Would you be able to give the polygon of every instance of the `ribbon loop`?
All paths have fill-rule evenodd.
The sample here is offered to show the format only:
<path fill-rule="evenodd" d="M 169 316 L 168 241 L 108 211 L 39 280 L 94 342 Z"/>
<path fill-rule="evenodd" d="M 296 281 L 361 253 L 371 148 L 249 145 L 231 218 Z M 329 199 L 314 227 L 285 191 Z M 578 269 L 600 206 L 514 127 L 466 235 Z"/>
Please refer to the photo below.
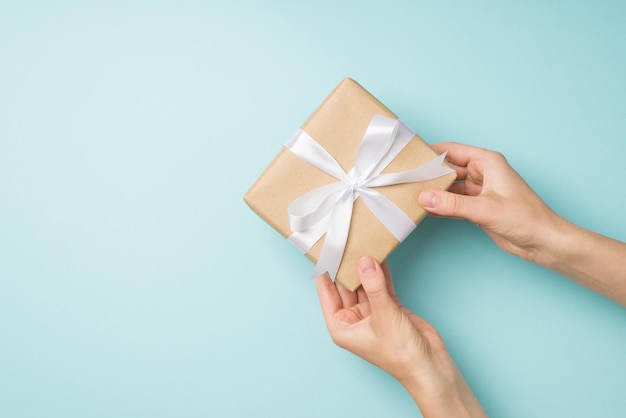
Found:
<path fill-rule="evenodd" d="M 360 197 L 366 205 L 395 238 L 402 241 L 417 225 L 399 208 L 387 198 L 372 188 L 404 183 L 431 180 L 455 171 L 442 165 L 445 153 L 423 165 L 408 171 L 380 174 L 416 134 L 400 120 L 375 115 L 370 122 L 359 147 L 353 169 L 346 173 L 335 159 L 318 143 L 304 131 L 299 130 L 284 146 L 303 160 L 334 177 L 339 181 L 315 189 L 295 199 L 288 207 L 289 222 L 292 233 L 288 238 L 302 253 L 307 253 L 325 234 L 324 245 L 311 277 L 316 277 L 327 272 L 334 282 L 344 253 L 349 232 L 354 200 Z"/>
<path fill-rule="evenodd" d="M 383 157 L 387 154 L 393 143 L 398 129 L 398 121 L 390 118 L 386 118 L 380 115 L 375 115 L 372 120 L 366 132 L 358 149 L 354 167 L 354 173 L 357 179 L 367 178 L 375 169 Z"/>

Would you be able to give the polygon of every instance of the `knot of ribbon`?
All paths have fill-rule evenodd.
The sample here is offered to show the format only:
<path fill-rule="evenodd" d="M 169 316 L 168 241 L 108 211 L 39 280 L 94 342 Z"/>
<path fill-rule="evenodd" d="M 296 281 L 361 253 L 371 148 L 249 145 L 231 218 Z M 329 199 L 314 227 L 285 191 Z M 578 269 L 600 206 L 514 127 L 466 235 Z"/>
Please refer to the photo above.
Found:
<path fill-rule="evenodd" d="M 284 146 L 303 160 L 337 179 L 339 181 L 315 189 L 300 196 L 289 205 L 288 210 L 290 226 L 292 233 L 287 239 L 303 253 L 307 253 L 325 234 L 324 244 L 311 277 L 316 277 L 327 272 L 334 281 L 342 260 L 348 237 L 354 201 L 360 197 L 365 204 L 398 241 L 402 242 L 417 225 L 399 208 L 392 202 L 373 188 L 404 183 L 426 181 L 440 177 L 455 171 L 442 165 L 446 152 L 426 163 L 411 170 L 393 173 L 381 173 L 410 141 L 415 133 L 401 121 L 376 114 L 370 122 L 357 151 L 354 167 L 347 174 L 339 164 L 323 147 L 304 131 L 298 130 Z"/>

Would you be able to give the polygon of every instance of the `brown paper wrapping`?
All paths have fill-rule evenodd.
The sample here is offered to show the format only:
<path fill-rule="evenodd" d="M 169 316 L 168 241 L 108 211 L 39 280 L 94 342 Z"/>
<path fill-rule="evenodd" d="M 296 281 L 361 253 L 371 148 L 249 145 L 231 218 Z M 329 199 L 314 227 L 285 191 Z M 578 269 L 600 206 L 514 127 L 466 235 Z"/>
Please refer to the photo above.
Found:
<path fill-rule="evenodd" d="M 346 173 L 352 168 L 360 142 L 374 114 L 397 118 L 390 110 L 352 79 L 345 78 L 301 127 L 334 157 Z M 291 234 L 287 209 L 291 201 L 316 188 L 338 180 L 305 162 L 284 147 L 244 197 L 245 202 L 262 218 L 286 238 Z M 369 255 L 380 261 L 384 260 L 400 242 L 396 239 L 372 213 L 361 200 L 356 199 L 354 206 L 346 248 L 336 279 L 344 288 L 354 291 L 360 284 L 356 263 L 362 256 Z M 417 196 L 421 191 L 429 189 L 447 189 L 455 181 L 455 173 L 429 181 L 380 187 L 375 189 L 391 200 L 417 224 L 425 217 L 426 212 L 417 202 Z M 383 173 L 410 170 L 435 158 L 439 155 L 427 145 L 419 136 L 415 135 L 409 143 L 385 169 Z M 323 246 L 324 236 L 305 255 L 315 263 Z"/>

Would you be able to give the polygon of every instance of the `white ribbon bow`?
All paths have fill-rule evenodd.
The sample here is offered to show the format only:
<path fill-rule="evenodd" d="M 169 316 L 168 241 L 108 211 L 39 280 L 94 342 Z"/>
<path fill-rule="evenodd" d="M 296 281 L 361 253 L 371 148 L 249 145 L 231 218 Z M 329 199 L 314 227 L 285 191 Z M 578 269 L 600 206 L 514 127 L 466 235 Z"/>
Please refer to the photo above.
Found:
<path fill-rule="evenodd" d="M 303 160 L 339 180 L 340 181 L 317 188 L 295 199 L 288 207 L 289 220 L 292 233 L 287 239 L 303 253 L 307 253 L 322 236 L 326 234 L 320 256 L 311 277 L 316 277 L 326 272 L 334 280 L 342 260 L 348 236 L 354 201 L 360 197 L 373 213 L 398 241 L 403 241 L 417 225 L 399 208 L 387 198 L 372 188 L 403 183 L 431 180 L 453 172 L 450 168 L 442 166 L 446 153 L 415 169 L 396 173 L 380 174 L 385 168 L 411 140 L 415 133 L 401 121 L 376 114 L 372 119 L 358 149 L 354 167 L 348 173 L 344 172 L 340 165 L 323 147 L 304 131 L 298 130 L 284 146 Z"/>

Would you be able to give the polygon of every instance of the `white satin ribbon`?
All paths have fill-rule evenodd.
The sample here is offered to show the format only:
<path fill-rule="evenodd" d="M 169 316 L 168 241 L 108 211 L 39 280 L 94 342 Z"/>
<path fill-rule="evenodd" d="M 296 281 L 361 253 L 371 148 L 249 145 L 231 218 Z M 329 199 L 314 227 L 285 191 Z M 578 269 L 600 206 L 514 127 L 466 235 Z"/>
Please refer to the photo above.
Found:
<path fill-rule="evenodd" d="M 308 252 L 322 236 L 326 234 L 323 247 L 311 277 L 316 277 L 326 272 L 334 280 L 342 260 L 348 236 L 354 201 L 360 197 L 372 212 L 398 241 L 403 241 L 417 225 L 399 208 L 387 198 L 372 188 L 404 183 L 431 180 L 453 172 L 450 168 L 442 166 L 446 153 L 421 166 L 407 171 L 384 174 L 380 174 L 387 166 L 412 139 L 415 133 L 401 121 L 375 114 L 370 123 L 358 149 L 354 167 L 348 173 L 344 172 L 338 162 L 318 143 L 304 131 L 298 130 L 284 146 L 305 161 L 340 181 L 317 188 L 295 199 L 288 207 L 289 220 L 292 233 L 287 239 L 304 254 Z"/>

